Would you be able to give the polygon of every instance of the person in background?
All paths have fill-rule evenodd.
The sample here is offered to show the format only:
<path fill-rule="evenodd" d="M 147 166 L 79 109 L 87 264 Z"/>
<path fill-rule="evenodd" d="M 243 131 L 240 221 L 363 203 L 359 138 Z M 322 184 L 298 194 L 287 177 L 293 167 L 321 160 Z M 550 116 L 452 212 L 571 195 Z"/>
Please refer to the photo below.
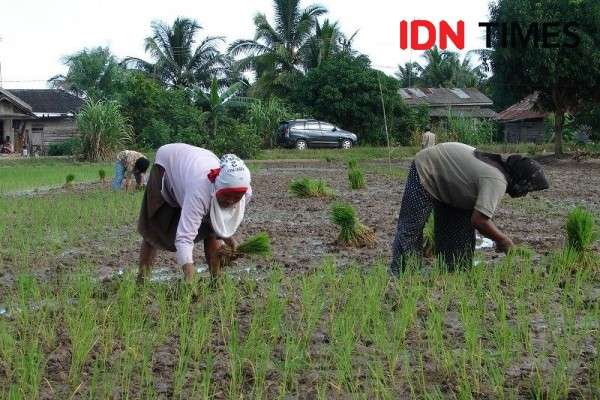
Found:
<path fill-rule="evenodd" d="M 154 165 L 151 169 L 140 212 L 138 230 L 143 239 L 140 252 L 138 281 L 143 281 L 150 273 L 157 249 L 176 252 L 177 264 L 182 267 L 185 280 L 191 283 L 194 273 L 193 247 L 195 243 L 204 240 L 204 252 L 211 275 L 216 278 L 220 273 L 221 249 L 225 244 L 234 252 L 236 246 L 233 236 L 243 220 L 246 208 L 252 193 L 250 172 L 242 160 L 232 154 L 226 154 L 220 159 L 209 150 L 181 143 L 163 145 L 157 151 Z"/>
<path fill-rule="evenodd" d="M 512 154 L 505 161 L 500 155 L 481 152 L 470 146 L 460 143 L 443 143 L 417 153 L 409 171 L 401 206 L 393 248 L 393 256 L 390 268 L 391 272 L 396 275 L 404 269 L 407 256 L 422 256 L 423 229 L 431 212 L 434 211 L 434 247 L 436 252 L 446 263 L 451 271 L 457 264 L 471 265 L 476 241 L 475 230 L 494 241 L 498 251 L 507 252 L 513 245 L 512 240 L 492 223 L 492 217 L 504 193 L 508 193 L 511 197 L 521 197 L 532 191 L 547 189 L 549 185 L 540 164 L 530 158 Z"/>
<path fill-rule="evenodd" d="M 8 154 L 12 154 L 14 151 L 14 145 L 12 144 L 10 136 L 6 136 L 5 139 L 4 144 L 3 144 L 1 149 L 0 150 L 1 153 Z"/>
<path fill-rule="evenodd" d="M 144 154 L 130 150 L 124 150 L 117 154 L 115 165 L 115 176 L 112 182 L 112 188 L 115 190 L 120 190 L 123 186 L 123 180 L 126 191 L 130 189 L 132 175 L 135 179 L 137 188 L 143 187 L 145 183 L 145 175 L 150 163 Z"/>
<path fill-rule="evenodd" d="M 425 127 L 425 131 L 422 135 L 421 146 L 422 144 L 421 148 L 424 149 L 435 146 L 436 142 L 436 135 L 430 131 L 430 127 Z"/>

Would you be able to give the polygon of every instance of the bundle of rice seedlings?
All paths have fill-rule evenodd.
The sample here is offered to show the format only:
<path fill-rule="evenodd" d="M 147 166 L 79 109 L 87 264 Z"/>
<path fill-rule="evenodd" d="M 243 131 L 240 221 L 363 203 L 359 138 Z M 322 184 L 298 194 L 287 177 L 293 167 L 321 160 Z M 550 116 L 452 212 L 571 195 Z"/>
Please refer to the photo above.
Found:
<path fill-rule="evenodd" d="M 352 170 L 352 169 L 356 169 L 358 167 L 358 163 L 356 159 L 350 159 L 348 162 L 348 168 Z"/>
<path fill-rule="evenodd" d="M 423 231 L 423 252 L 425 257 L 432 257 L 435 251 L 434 238 L 434 216 L 432 212 L 427 221 Z"/>
<path fill-rule="evenodd" d="M 350 182 L 350 185 L 351 189 L 355 190 L 360 189 L 365 187 L 365 181 L 364 176 L 361 170 L 360 170 L 356 168 L 354 169 L 350 169 L 348 173 L 348 177 Z"/>
<path fill-rule="evenodd" d="M 576 207 L 568 214 L 565 227 L 567 235 L 567 246 L 573 249 L 579 253 L 583 253 L 590 249 L 591 245 L 598 239 L 598 232 L 595 219 L 592 213 L 589 212 L 582 207 Z"/>
<path fill-rule="evenodd" d="M 229 246 L 222 247 L 220 256 L 221 260 L 221 266 L 226 266 L 230 265 L 232 261 L 238 258 L 242 255 L 254 255 L 263 257 L 267 257 L 271 255 L 271 245 L 269 235 L 265 232 L 261 232 L 249 238 L 239 245 L 238 245 L 234 253 Z"/>
<path fill-rule="evenodd" d="M 271 255 L 271 249 L 270 238 L 266 232 L 261 232 L 249 238 L 237 247 L 237 253 L 251 255 L 256 255 L 266 257 Z"/>
<path fill-rule="evenodd" d="M 322 180 L 318 180 L 306 178 L 307 177 L 292 181 L 289 188 L 292 193 L 298 197 L 306 198 L 307 197 L 332 197 L 334 194 L 333 190 L 327 186 L 327 184 Z"/>
<path fill-rule="evenodd" d="M 376 240 L 373 230 L 360 223 L 357 217 L 354 209 L 350 204 L 341 202 L 333 205 L 331 209 L 331 218 L 332 222 L 340 227 L 339 242 L 346 245 L 356 247 L 374 247 Z"/>
<path fill-rule="evenodd" d="M 99 178 L 102 183 L 106 182 L 105 181 L 106 175 L 106 171 L 102 169 L 101 168 L 98 172 Z"/>
<path fill-rule="evenodd" d="M 73 182 L 75 179 L 75 175 L 73 174 L 68 174 L 65 179 L 65 187 L 71 187 Z"/>

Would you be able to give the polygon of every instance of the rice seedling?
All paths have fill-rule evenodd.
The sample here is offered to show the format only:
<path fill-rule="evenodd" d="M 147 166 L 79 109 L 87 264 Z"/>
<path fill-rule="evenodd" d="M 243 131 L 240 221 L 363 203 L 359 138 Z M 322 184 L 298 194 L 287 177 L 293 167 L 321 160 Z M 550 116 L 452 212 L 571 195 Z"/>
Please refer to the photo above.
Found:
<path fill-rule="evenodd" d="M 334 192 L 326 183 L 326 182 L 320 179 L 313 179 L 305 177 L 300 179 L 294 180 L 291 183 L 289 188 L 291 193 L 296 196 L 302 198 L 316 197 L 317 198 L 328 198 L 334 196 Z"/>
<path fill-rule="evenodd" d="M 264 257 L 268 257 L 272 254 L 270 239 L 266 232 L 261 232 L 249 238 L 242 243 L 238 245 L 234 251 L 229 247 L 225 245 L 220 248 L 220 262 L 221 266 L 227 266 L 231 265 L 232 261 L 244 255 Z"/>
<path fill-rule="evenodd" d="M 434 218 L 434 214 L 432 212 L 428 218 L 425 226 L 423 232 L 423 252 L 424 256 L 429 258 L 433 256 L 435 252 L 434 226 L 435 226 Z"/>
<path fill-rule="evenodd" d="M 351 169 L 356 169 L 358 166 L 358 161 L 355 159 L 351 159 L 349 160 L 348 161 L 348 169 L 353 170 Z"/>
<path fill-rule="evenodd" d="M 65 182 L 64 186 L 65 188 L 69 188 L 73 186 L 72 185 L 75 179 L 75 175 L 73 174 L 67 174 L 65 178 Z"/>
<path fill-rule="evenodd" d="M 100 169 L 98 172 L 99 179 L 101 183 L 105 183 L 106 181 L 106 171 L 104 169 Z"/>
<path fill-rule="evenodd" d="M 579 253 L 582 254 L 589 250 L 590 246 L 597 240 L 599 235 L 594 215 L 586 210 L 582 207 L 576 207 L 568 214 L 565 228 L 567 235 L 567 245 L 575 250 Z"/>
<path fill-rule="evenodd" d="M 339 226 L 340 230 L 338 241 L 342 244 L 355 247 L 371 247 L 375 245 L 376 241 L 375 235 L 372 229 L 362 224 L 357 218 L 355 210 L 350 204 L 341 202 L 334 204 L 331 208 L 331 219 L 333 223 Z"/>
<path fill-rule="evenodd" d="M 356 168 L 349 170 L 348 175 L 349 180 L 350 184 L 350 188 L 354 190 L 361 189 L 365 187 L 365 182 L 364 175 L 362 171 Z"/>

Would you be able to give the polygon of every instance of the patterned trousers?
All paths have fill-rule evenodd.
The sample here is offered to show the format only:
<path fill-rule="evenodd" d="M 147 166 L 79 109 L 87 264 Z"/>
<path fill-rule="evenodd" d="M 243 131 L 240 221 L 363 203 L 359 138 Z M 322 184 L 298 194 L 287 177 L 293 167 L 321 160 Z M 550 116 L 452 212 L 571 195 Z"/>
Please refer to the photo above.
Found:
<path fill-rule="evenodd" d="M 453 270 L 460 265 L 472 266 L 472 259 L 475 247 L 475 231 L 471 223 L 472 210 L 465 210 L 452 207 L 436 200 L 422 187 L 414 161 L 410 168 L 402 200 L 395 239 L 393 245 L 393 255 L 390 270 L 392 274 L 397 275 L 405 268 L 407 259 L 411 256 L 421 258 L 423 251 L 423 231 L 430 213 L 434 211 L 434 245 L 436 255 L 445 262 L 449 270 Z"/>

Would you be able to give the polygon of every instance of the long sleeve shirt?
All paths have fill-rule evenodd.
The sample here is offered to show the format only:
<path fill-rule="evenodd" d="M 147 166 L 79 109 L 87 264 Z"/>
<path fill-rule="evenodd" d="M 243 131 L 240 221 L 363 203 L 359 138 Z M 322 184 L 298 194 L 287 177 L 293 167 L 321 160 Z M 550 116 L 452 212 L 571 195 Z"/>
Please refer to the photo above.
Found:
<path fill-rule="evenodd" d="M 176 234 L 175 242 L 177 263 L 181 265 L 193 263 L 193 254 L 194 240 L 203 221 L 208 216 L 215 185 L 207 177 L 211 169 L 219 168 L 219 158 L 213 153 L 205 149 L 181 143 L 163 145 L 156 153 L 155 163 L 163 167 L 165 171 L 163 179 L 162 195 L 166 202 L 175 207 L 181 207 L 181 214 Z M 246 199 L 247 202 L 252 191 L 249 187 Z"/>

